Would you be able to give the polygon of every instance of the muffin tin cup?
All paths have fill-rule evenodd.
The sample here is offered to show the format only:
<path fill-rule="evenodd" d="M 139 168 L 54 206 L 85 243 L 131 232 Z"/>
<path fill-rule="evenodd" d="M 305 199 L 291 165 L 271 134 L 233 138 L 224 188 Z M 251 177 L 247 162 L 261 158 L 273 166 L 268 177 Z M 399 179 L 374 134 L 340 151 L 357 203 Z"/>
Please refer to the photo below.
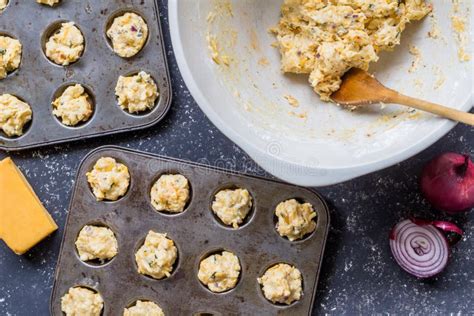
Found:
<path fill-rule="evenodd" d="M 54 8 L 38 4 L 34 1 L 21 1 L 7 7 L 2 14 L 0 20 L 0 34 L 6 34 L 19 40 L 22 45 L 22 60 L 19 68 L 0 81 L 0 94 L 9 93 L 18 97 L 30 105 L 33 112 L 33 119 L 30 126 L 23 136 L 11 138 L 0 132 L 0 150 L 13 151 L 142 129 L 159 123 L 168 111 L 171 103 L 171 93 L 170 80 L 162 36 L 158 4 L 155 0 L 129 1 L 63 1 Z M 118 12 L 136 12 L 147 21 L 149 32 L 147 42 L 139 53 L 129 58 L 122 58 L 113 52 L 105 34 L 108 21 Z M 120 108 L 115 93 L 115 87 L 119 76 L 137 72 L 142 70 L 149 73 L 156 82 L 160 95 L 153 109 L 141 115 L 132 115 Z M 76 127 L 65 126 L 53 115 L 51 104 L 58 89 L 70 83 L 79 83 L 88 87 L 95 102 L 94 115 L 86 122 Z M 73 21 L 81 31 L 85 40 L 85 48 L 79 60 L 67 66 L 56 65 L 45 56 L 43 49 L 49 28 L 59 21 Z"/>
<path fill-rule="evenodd" d="M 76 180 L 55 275 L 54 286 L 51 299 L 51 314 L 61 315 L 61 297 L 73 286 L 81 285 L 97 290 L 104 299 L 104 315 L 121 315 L 124 309 L 137 299 L 155 301 L 167 315 L 192 315 L 203 313 L 218 315 L 311 315 L 330 219 L 327 205 L 318 194 L 310 190 L 274 181 L 174 159 L 157 156 L 112 146 L 100 147 L 87 155 L 80 165 Z M 170 278 L 156 280 L 137 273 L 135 261 L 135 251 L 149 230 L 169 234 L 179 251 L 179 262 Z M 124 197 L 113 203 L 98 202 L 91 193 L 85 174 L 92 169 L 96 161 L 103 156 L 112 157 L 127 165 L 132 176 L 130 188 Z M 316 232 L 302 242 L 290 242 L 280 237 L 274 228 L 273 216 L 275 204 L 291 198 L 296 198 L 311 203 L 318 215 Z M 74 244 L 78 232 L 85 224 L 99 222 L 114 229 L 119 245 L 117 256 L 105 266 L 92 266 L 78 260 Z M 302 298 L 289 306 L 275 305 L 265 299 L 257 280 L 267 268 L 278 263 L 288 263 L 298 268 L 302 272 L 304 286 Z M 206 254 L 219 249 L 225 249 L 234 253 L 239 259 L 241 266 L 241 275 L 236 287 L 225 293 L 212 293 L 203 286 L 197 276 L 200 259 Z M 216 191 L 230 184 L 248 189 L 254 200 L 254 214 L 245 226 L 236 230 L 225 229 L 216 219 L 209 208 Z M 155 211 L 150 202 L 150 187 L 159 174 L 179 173 L 187 177 L 193 189 L 193 194 L 186 211 L 178 216 L 168 216 Z"/>

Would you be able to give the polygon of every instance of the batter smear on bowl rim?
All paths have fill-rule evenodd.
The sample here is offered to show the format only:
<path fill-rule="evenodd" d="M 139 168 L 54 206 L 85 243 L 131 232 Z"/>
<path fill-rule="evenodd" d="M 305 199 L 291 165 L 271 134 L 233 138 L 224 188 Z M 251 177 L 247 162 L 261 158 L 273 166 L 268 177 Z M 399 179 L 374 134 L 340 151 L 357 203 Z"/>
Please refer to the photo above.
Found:
<path fill-rule="evenodd" d="M 278 25 L 271 30 L 277 37 L 277 45 L 281 54 L 281 68 L 284 73 L 309 74 L 309 83 L 320 96 L 323 101 L 329 101 L 331 94 L 339 89 L 341 82 L 341 77 L 350 69 L 356 67 L 364 70 L 368 70 L 370 63 L 378 61 L 380 52 L 393 50 L 400 42 L 401 35 L 410 21 L 421 20 L 432 11 L 432 5 L 423 0 L 285 0 L 281 8 L 281 17 Z"/>

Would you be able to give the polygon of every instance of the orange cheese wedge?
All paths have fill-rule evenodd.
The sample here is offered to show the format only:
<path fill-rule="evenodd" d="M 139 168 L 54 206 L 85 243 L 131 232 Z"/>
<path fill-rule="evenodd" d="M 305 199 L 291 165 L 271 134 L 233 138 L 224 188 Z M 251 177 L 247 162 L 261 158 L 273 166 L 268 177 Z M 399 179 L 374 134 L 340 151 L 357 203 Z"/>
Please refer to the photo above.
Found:
<path fill-rule="evenodd" d="M 20 255 L 26 252 L 57 229 L 57 225 L 42 204 L 25 177 L 10 158 L 0 161 L 0 237 L 16 254 Z"/>

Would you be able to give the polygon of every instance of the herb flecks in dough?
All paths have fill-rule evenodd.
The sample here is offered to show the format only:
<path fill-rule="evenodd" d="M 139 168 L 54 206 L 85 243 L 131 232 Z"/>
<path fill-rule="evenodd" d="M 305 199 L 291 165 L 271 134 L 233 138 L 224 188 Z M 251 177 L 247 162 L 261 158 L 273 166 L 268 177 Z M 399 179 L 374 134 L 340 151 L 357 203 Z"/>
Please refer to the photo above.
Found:
<path fill-rule="evenodd" d="M 221 253 L 212 255 L 202 260 L 199 267 L 198 276 L 199 280 L 213 292 L 219 293 L 230 290 L 236 286 L 240 273 L 241 267 L 238 259 L 236 255 L 228 251 L 224 251 Z"/>
<path fill-rule="evenodd" d="M 168 238 L 166 234 L 157 233 L 153 231 L 149 231 L 144 243 L 135 255 L 138 271 L 141 274 L 147 275 L 156 279 L 161 279 L 170 276 L 173 270 L 173 266 L 178 256 L 177 249 L 172 240 Z"/>
<path fill-rule="evenodd" d="M 80 123 L 89 120 L 93 112 L 93 108 L 90 101 L 90 97 L 85 91 L 84 86 L 77 84 L 67 88 L 52 104 L 54 109 L 53 114 L 61 119 L 62 123 L 69 126 L 74 126 Z"/>
<path fill-rule="evenodd" d="M 20 42 L 16 39 L 14 39 L 8 36 L 0 36 L 0 79 L 6 78 L 7 74 L 15 70 L 19 67 L 21 60 L 22 50 L 22 46 Z"/>
<path fill-rule="evenodd" d="M 8 94 L 2 94 L 0 97 L 0 128 L 6 135 L 10 137 L 23 135 L 23 131 L 24 127 L 32 118 L 32 111 L 30 106 L 16 97 L 12 95 Z"/>
<path fill-rule="evenodd" d="M 379 60 L 378 54 L 382 51 L 391 50 L 400 43 L 400 36 L 409 21 L 423 19 L 431 10 L 431 6 L 426 4 L 424 0 L 305 0 L 285 0 L 281 9 L 282 15 L 278 26 L 272 29 L 276 36 L 281 55 L 281 70 L 286 73 L 309 74 L 309 82 L 324 101 L 329 101 L 331 94 L 339 89 L 341 82 L 341 78 L 349 69 L 356 67 L 364 70 L 368 70 L 370 63 Z"/>
<path fill-rule="evenodd" d="M 152 78 L 148 73 L 141 71 L 137 75 L 131 76 L 120 76 L 115 89 L 116 96 L 118 97 L 118 104 L 122 109 L 131 113 L 137 113 L 152 109 L 155 107 L 155 102 L 159 95 L 158 89 L 156 84 Z"/>
<path fill-rule="evenodd" d="M 91 171 L 86 174 L 87 179 L 98 201 L 105 200 L 109 200 L 114 201 L 123 196 L 127 192 L 130 181 L 130 175 L 127 167 L 123 164 L 117 162 L 114 158 L 108 157 L 101 157 L 96 163 Z"/>
<path fill-rule="evenodd" d="M 274 303 L 286 304 L 288 305 L 300 299 L 302 295 L 302 277 L 300 271 L 296 268 L 283 262 L 282 264 L 278 264 L 268 269 L 261 278 L 258 278 L 258 282 L 262 287 L 263 294 L 268 300 Z"/>
<path fill-rule="evenodd" d="M 81 260 L 83 261 L 96 260 L 109 260 L 116 256 L 118 252 L 118 244 L 115 236 L 112 230 L 106 227 L 101 227 L 90 225 L 86 225 L 81 230 L 75 243 L 77 249 Z"/>
<path fill-rule="evenodd" d="M 48 40 L 45 45 L 46 49 L 46 55 L 50 60 L 59 65 L 66 66 L 78 60 L 82 55 L 84 48 L 84 38 L 80 30 L 75 26 L 74 22 L 69 22 L 65 23 L 62 23 L 58 31 L 53 34 Z"/>
<path fill-rule="evenodd" d="M 114 51 L 120 56 L 126 58 L 136 55 L 143 48 L 148 36 L 148 26 L 141 16 L 131 12 L 127 12 L 121 16 L 115 18 L 111 26 L 107 31 L 107 36 L 111 40 Z"/>
<path fill-rule="evenodd" d="M 317 215 L 310 203 L 299 203 L 295 198 L 279 203 L 275 211 L 275 214 L 278 219 L 276 226 L 277 231 L 282 237 L 286 237 L 291 241 L 298 240 L 311 233 L 316 229 L 316 223 L 314 220 Z"/>
<path fill-rule="evenodd" d="M 67 316 L 75 316 L 80 315 L 97 316 L 101 315 L 103 307 L 103 300 L 100 294 L 93 291 L 89 289 L 81 287 L 72 287 L 61 299 L 61 309 L 65 314 Z"/>
<path fill-rule="evenodd" d="M 154 208 L 158 211 L 162 211 L 174 213 L 179 213 L 183 211 L 190 196 L 188 179 L 181 175 L 164 174 L 158 179 L 153 186 L 150 193 L 151 197 L 151 202 Z"/>
<path fill-rule="evenodd" d="M 249 212 L 252 206 L 252 199 L 247 189 L 237 189 L 233 190 L 227 189 L 226 190 L 222 190 L 217 193 L 212 204 L 212 210 L 224 224 L 231 226 L 236 229 L 243 223 Z"/>

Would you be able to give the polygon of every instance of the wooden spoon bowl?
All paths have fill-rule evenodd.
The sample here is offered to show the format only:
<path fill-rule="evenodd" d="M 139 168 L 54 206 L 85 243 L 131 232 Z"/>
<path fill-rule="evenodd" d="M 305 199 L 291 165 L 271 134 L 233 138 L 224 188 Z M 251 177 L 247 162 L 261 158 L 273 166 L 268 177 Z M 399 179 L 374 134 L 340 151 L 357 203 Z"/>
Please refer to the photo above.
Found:
<path fill-rule="evenodd" d="M 376 103 L 393 103 L 407 106 L 443 117 L 470 125 L 474 127 L 474 114 L 464 112 L 433 103 L 406 96 L 401 94 L 394 90 L 387 88 L 371 75 L 364 70 L 353 68 L 344 75 L 342 79 L 342 83 L 340 89 L 331 95 L 331 99 L 338 104 L 342 105 L 355 107 L 369 105 Z"/>

